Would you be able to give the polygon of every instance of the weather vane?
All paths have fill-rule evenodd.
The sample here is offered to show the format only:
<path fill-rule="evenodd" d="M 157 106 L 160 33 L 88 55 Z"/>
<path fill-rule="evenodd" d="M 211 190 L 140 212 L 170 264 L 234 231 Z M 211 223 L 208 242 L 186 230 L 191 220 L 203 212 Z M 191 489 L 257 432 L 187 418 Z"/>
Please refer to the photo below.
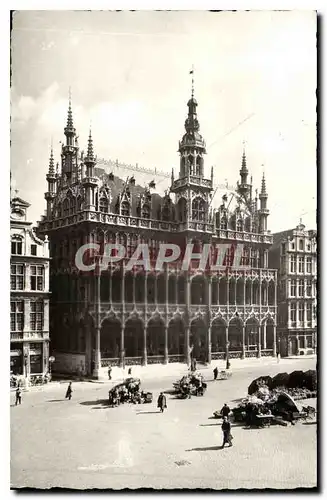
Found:
<path fill-rule="evenodd" d="M 191 69 L 190 73 L 192 76 L 192 88 L 191 93 L 192 99 L 194 96 L 194 65 L 192 65 L 192 69 Z"/>

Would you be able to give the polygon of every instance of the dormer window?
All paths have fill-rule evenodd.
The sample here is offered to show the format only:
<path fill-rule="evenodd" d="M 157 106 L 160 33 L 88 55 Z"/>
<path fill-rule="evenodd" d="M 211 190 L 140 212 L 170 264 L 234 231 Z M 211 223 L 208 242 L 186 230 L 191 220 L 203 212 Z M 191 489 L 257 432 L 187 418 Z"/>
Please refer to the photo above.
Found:
<path fill-rule="evenodd" d="M 68 199 L 65 199 L 63 203 L 63 217 L 67 217 L 69 214 L 69 203 Z"/>
<path fill-rule="evenodd" d="M 220 222 L 220 229 L 225 230 L 227 230 L 227 220 L 226 216 L 222 216 Z"/>
<path fill-rule="evenodd" d="M 75 213 L 76 209 L 76 199 L 74 197 L 70 197 L 69 202 L 69 214 L 72 215 Z"/>
<path fill-rule="evenodd" d="M 103 197 L 100 198 L 99 207 L 99 211 L 101 212 L 108 213 L 109 209 L 109 204 L 107 198 Z"/>
<path fill-rule="evenodd" d="M 125 216 L 129 216 L 130 214 L 130 206 L 128 202 L 123 202 L 121 205 L 121 215 Z"/>
<path fill-rule="evenodd" d="M 236 225 L 236 231 L 241 232 L 243 231 L 243 223 L 242 219 L 238 219 Z"/>
<path fill-rule="evenodd" d="M 203 199 L 201 198 L 195 198 L 192 203 L 192 219 L 196 221 L 204 222 L 205 220 L 205 203 Z"/>
<path fill-rule="evenodd" d="M 148 205 L 144 205 L 142 209 L 142 218 L 149 219 L 150 217 L 150 209 Z"/>

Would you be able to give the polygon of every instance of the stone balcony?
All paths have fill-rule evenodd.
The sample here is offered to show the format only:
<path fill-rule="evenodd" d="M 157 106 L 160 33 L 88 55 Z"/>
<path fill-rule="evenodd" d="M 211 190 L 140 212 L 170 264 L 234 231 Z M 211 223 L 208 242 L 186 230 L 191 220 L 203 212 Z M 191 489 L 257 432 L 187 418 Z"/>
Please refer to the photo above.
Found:
<path fill-rule="evenodd" d="M 122 229 L 128 227 L 141 230 L 146 229 L 157 231 L 164 231 L 172 233 L 176 233 L 188 231 L 192 231 L 212 234 L 220 240 L 227 241 L 236 241 L 242 243 L 261 243 L 271 245 L 273 242 L 273 235 L 267 234 L 240 232 L 228 229 L 229 230 L 214 229 L 214 224 L 203 221 L 193 222 L 189 221 L 185 222 L 169 222 L 151 219 L 146 219 L 138 217 L 92 211 L 85 210 L 65 217 L 52 220 L 45 220 L 40 223 L 40 228 L 42 232 L 47 233 L 62 227 L 67 227 L 76 225 L 82 222 L 90 222 L 106 224 Z"/>

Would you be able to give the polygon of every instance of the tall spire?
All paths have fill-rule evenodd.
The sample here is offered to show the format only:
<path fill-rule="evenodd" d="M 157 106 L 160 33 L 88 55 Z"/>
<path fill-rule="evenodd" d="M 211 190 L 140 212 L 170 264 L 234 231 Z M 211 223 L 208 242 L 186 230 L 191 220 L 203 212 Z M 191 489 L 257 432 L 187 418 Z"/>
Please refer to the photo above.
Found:
<path fill-rule="evenodd" d="M 67 124 L 64 130 L 64 132 L 67 137 L 70 136 L 70 137 L 74 136 L 76 131 L 74 127 L 73 121 L 72 106 L 71 92 L 71 88 L 69 88 L 69 98 L 68 107 L 67 120 Z M 72 143 L 68 145 L 73 145 Z"/>
<path fill-rule="evenodd" d="M 56 176 L 55 175 L 55 167 L 54 163 L 53 148 L 51 144 L 51 149 L 49 163 L 49 168 L 48 175 L 52 177 Z"/>
<path fill-rule="evenodd" d="M 247 170 L 246 160 L 245 145 L 245 141 L 243 141 L 243 146 L 242 163 L 242 169 L 243 171 Z"/>
<path fill-rule="evenodd" d="M 67 124 L 67 128 L 73 128 L 73 119 L 71 103 L 71 89 L 69 86 L 69 102 L 68 109 Z"/>
<path fill-rule="evenodd" d="M 91 130 L 91 128 L 90 126 L 88 142 L 87 154 L 87 158 L 91 160 L 95 160 L 94 159 L 93 142 Z"/>
<path fill-rule="evenodd" d="M 265 179 L 265 175 L 263 171 L 263 173 L 261 185 L 261 191 L 260 196 L 267 196 L 266 185 Z"/>

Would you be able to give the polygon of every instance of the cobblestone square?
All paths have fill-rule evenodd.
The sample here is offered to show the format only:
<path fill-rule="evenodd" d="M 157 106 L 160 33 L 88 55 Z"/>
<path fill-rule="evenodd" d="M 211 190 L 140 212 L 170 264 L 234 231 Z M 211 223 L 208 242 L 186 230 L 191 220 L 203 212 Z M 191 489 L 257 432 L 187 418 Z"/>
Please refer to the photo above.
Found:
<path fill-rule="evenodd" d="M 237 368 L 230 379 L 225 381 L 213 381 L 212 368 L 201 370 L 208 381 L 208 389 L 204 396 L 180 401 L 167 393 L 168 410 L 162 415 L 157 411 L 156 402 L 160 390 L 172 390 L 172 384 L 178 377 L 172 375 L 142 381 L 143 388 L 154 393 L 153 403 L 141 405 L 122 405 L 117 408 L 108 408 L 106 402 L 108 391 L 112 383 L 97 384 L 91 383 L 73 383 L 73 397 L 71 401 L 65 400 L 66 383 L 24 393 L 21 407 L 14 407 L 14 392 L 11 401 L 11 488 L 31 487 L 40 488 L 62 487 L 78 489 L 93 488 L 154 488 L 158 489 L 187 488 L 235 489 L 240 488 L 279 488 L 315 487 L 317 483 L 317 449 L 316 426 L 315 422 L 298 423 L 294 426 L 273 426 L 269 428 L 248 430 L 240 426 L 233 426 L 234 444 L 232 448 L 220 449 L 222 441 L 220 422 L 210 418 L 215 410 L 220 409 L 225 402 L 235 406 L 239 398 L 245 397 L 249 383 L 258 376 L 286 371 L 315 369 L 316 359 L 290 359 L 259 366 Z"/>

